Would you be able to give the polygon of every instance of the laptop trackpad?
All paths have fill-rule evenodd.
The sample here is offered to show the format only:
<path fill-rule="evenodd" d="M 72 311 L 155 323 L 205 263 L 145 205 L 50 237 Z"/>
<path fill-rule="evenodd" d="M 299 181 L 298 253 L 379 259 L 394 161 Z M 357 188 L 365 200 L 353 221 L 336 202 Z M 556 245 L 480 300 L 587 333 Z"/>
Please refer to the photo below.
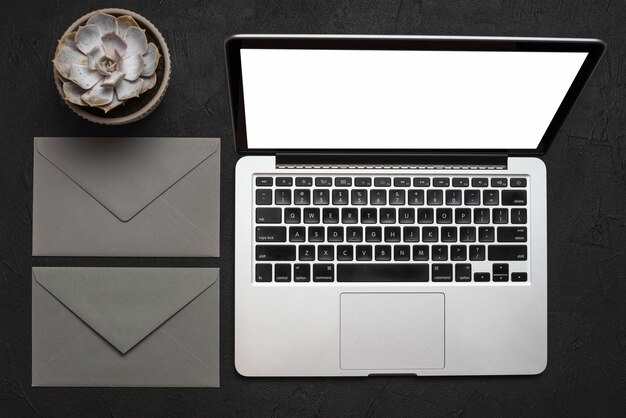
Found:
<path fill-rule="evenodd" d="M 444 312 L 445 302 L 443 293 L 343 293 L 340 298 L 341 324 L 340 336 L 341 344 L 341 369 L 377 370 L 444 368 Z"/>

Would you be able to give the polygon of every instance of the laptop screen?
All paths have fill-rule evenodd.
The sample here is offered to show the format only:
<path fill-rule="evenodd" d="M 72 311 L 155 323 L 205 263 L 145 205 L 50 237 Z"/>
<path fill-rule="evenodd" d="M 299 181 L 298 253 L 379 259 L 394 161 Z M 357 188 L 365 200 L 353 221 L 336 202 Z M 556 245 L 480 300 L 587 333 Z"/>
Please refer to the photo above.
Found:
<path fill-rule="evenodd" d="M 247 144 L 250 149 L 532 149 L 538 146 L 587 56 L 588 52 L 387 50 L 274 49 L 242 49 L 240 51 Z"/>

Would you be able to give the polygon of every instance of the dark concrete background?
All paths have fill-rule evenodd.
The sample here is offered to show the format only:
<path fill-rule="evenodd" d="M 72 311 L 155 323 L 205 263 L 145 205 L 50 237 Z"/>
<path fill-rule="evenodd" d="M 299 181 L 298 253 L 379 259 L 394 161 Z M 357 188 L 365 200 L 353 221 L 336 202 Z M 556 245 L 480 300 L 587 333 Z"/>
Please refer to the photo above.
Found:
<path fill-rule="evenodd" d="M 2 0 L 0 7 L 0 341 L 0 416 L 169 416 L 173 415 L 338 416 L 394 415 L 456 416 L 531 415 L 617 416 L 626 409 L 626 117 L 624 112 L 625 80 L 626 3 L 620 0 L 575 1 L 509 0 L 453 1 L 204 1 L 118 1 L 111 4 L 92 0 L 38 1 L 25 2 Z M 549 236 L 549 360 L 544 374 L 531 377 L 246 379 L 236 373 L 233 363 L 233 210 L 234 164 L 238 156 L 233 152 L 222 43 L 229 34 L 258 33 L 420 34 L 600 37 L 609 43 L 605 57 L 545 158 L 548 168 Z M 221 389 L 114 389 L 30 388 L 30 267 L 34 265 L 117 266 L 221 266 Z M 31 258 L 32 136 L 90 136 L 222 136 L 222 258 L 214 259 Z M 58 36 L 78 17 L 91 10 L 112 6 L 129 8 L 149 18 L 164 33 L 173 55 L 173 78 L 167 94 L 159 108 L 148 119 L 126 127 L 98 127 L 77 117 L 63 103 L 53 85 L 51 61 Z"/>

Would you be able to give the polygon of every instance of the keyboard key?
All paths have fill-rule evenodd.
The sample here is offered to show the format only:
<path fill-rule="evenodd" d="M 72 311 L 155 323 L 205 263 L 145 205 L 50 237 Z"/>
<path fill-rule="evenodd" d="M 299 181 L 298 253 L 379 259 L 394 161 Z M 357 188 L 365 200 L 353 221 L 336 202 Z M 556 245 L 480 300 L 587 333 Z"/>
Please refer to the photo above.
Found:
<path fill-rule="evenodd" d="M 370 187 L 372 182 L 370 177 L 358 177 L 356 178 L 355 179 L 355 187 Z"/>
<path fill-rule="evenodd" d="M 263 186 L 268 187 L 273 185 L 273 178 L 271 177 L 257 177 L 256 180 L 256 186 Z"/>
<path fill-rule="evenodd" d="M 325 231 L 324 227 L 314 227 L 312 226 L 308 228 L 308 241 L 311 242 L 324 242 L 325 240 Z"/>
<path fill-rule="evenodd" d="M 438 208 L 437 211 L 437 223 L 440 224 L 448 224 L 452 223 L 452 209 L 450 208 Z"/>
<path fill-rule="evenodd" d="M 464 193 L 465 201 L 465 205 L 471 206 L 480 205 L 480 191 L 478 190 L 471 189 L 469 190 L 465 190 Z"/>
<path fill-rule="evenodd" d="M 332 204 L 335 205 L 347 205 L 348 203 L 348 190 L 344 189 L 336 189 L 332 191 Z"/>
<path fill-rule="evenodd" d="M 320 209 L 316 208 L 305 208 L 304 211 L 304 223 L 309 224 L 319 224 L 320 222 Z"/>
<path fill-rule="evenodd" d="M 351 191 L 351 204 L 354 205 L 366 205 L 368 201 L 367 196 L 367 190 L 361 189 L 355 189 Z"/>
<path fill-rule="evenodd" d="M 438 242 L 438 228 L 436 227 L 423 227 L 422 230 L 422 241 L 425 242 Z"/>
<path fill-rule="evenodd" d="M 460 241 L 463 242 L 475 242 L 476 240 L 476 228 L 472 226 L 470 227 L 461 227 L 460 230 Z"/>
<path fill-rule="evenodd" d="M 343 208 L 342 211 L 342 223 L 349 224 L 354 224 L 358 222 L 358 210 L 355 208 Z"/>
<path fill-rule="evenodd" d="M 313 182 L 312 177 L 296 177 L 296 178 L 295 182 L 296 186 L 305 187 L 309 187 L 313 185 Z"/>
<path fill-rule="evenodd" d="M 526 205 L 527 201 L 527 190 L 504 190 L 502 193 L 502 206 L 515 206 Z"/>
<path fill-rule="evenodd" d="M 446 190 L 446 204 L 452 206 L 461 205 L 462 201 L 462 191 L 457 189 L 453 189 L 449 190 Z"/>
<path fill-rule="evenodd" d="M 417 177 L 413 179 L 413 186 L 416 187 L 422 187 L 422 188 L 431 186 L 430 185 L 430 178 L 422 177 Z"/>
<path fill-rule="evenodd" d="M 471 264 L 456 264 L 455 267 L 455 281 L 458 282 L 470 282 L 471 280 Z"/>
<path fill-rule="evenodd" d="M 276 180 L 276 186 L 279 187 L 289 187 L 293 185 L 293 178 L 291 177 L 277 177 Z"/>
<path fill-rule="evenodd" d="M 313 264 L 313 282 L 334 282 L 334 264 Z"/>
<path fill-rule="evenodd" d="M 507 224 L 508 222 L 508 209 L 504 208 L 494 208 L 492 212 L 493 222 L 495 224 Z"/>
<path fill-rule="evenodd" d="M 290 282 L 291 280 L 291 265 L 289 264 L 275 264 L 274 268 L 275 270 L 274 278 L 275 282 Z"/>
<path fill-rule="evenodd" d="M 507 185 L 507 179 L 505 178 L 492 178 L 491 181 L 491 187 L 506 187 Z"/>
<path fill-rule="evenodd" d="M 386 203 L 386 190 L 371 190 L 370 193 L 370 204 L 373 205 L 385 205 Z"/>
<path fill-rule="evenodd" d="M 469 260 L 474 261 L 484 261 L 485 259 L 485 246 L 483 245 L 471 245 L 469 248 Z"/>
<path fill-rule="evenodd" d="M 256 227 L 256 242 L 286 242 L 286 227 L 280 226 L 272 226 L 270 227 Z"/>
<path fill-rule="evenodd" d="M 457 228 L 455 227 L 442 227 L 441 230 L 441 241 L 444 242 L 456 242 L 457 240 Z"/>
<path fill-rule="evenodd" d="M 271 189 L 257 189 L 256 192 L 256 204 L 259 205 L 271 205 L 272 203 L 272 193 Z"/>
<path fill-rule="evenodd" d="M 411 182 L 410 178 L 406 177 L 396 177 L 398 178 L 394 178 L 394 187 L 409 187 L 411 186 Z"/>
<path fill-rule="evenodd" d="M 346 241 L 349 242 L 362 242 L 363 240 L 363 227 L 357 226 L 359 227 L 347 227 L 346 236 Z"/>
<path fill-rule="evenodd" d="M 372 259 L 372 246 L 370 245 L 357 245 L 356 248 L 356 260 L 359 261 L 371 261 Z"/>
<path fill-rule="evenodd" d="M 398 220 L 400 224 L 411 224 L 415 223 L 415 209 L 411 208 L 400 208 L 398 211 Z"/>
<path fill-rule="evenodd" d="M 391 259 L 391 246 L 387 245 L 376 245 L 375 248 L 375 260 L 378 261 L 390 261 Z"/>
<path fill-rule="evenodd" d="M 340 226 L 336 227 L 328 227 L 327 232 L 327 241 L 330 242 L 343 242 L 344 236 L 344 228 Z"/>
<path fill-rule="evenodd" d="M 275 192 L 275 203 L 278 205 L 290 205 L 291 203 L 291 190 L 287 189 L 276 189 Z"/>
<path fill-rule="evenodd" d="M 473 178 L 472 181 L 472 187 L 488 187 L 489 183 L 487 178 Z"/>
<path fill-rule="evenodd" d="M 256 245 L 256 261 L 294 261 L 296 257 L 296 245 Z"/>
<path fill-rule="evenodd" d="M 401 231 L 400 227 L 385 227 L 384 234 L 384 238 L 385 242 L 400 242 L 401 235 Z"/>
<path fill-rule="evenodd" d="M 471 223 L 471 209 L 467 208 L 459 208 L 455 209 L 455 222 L 458 224 L 467 224 Z"/>
<path fill-rule="evenodd" d="M 452 181 L 452 186 L 455 187 L 469 187 L 469 178 L 453 178 Z"/>
<path fill-rule="evenodd" d="M 351 245 L 341 245 L 337 246 L 337 260 L 340 261 L 352 261 L 353 259 L 353 246 Z"/>
<path fill-rule="evenodd" d="M 429 282 L 429 269 L 428 264 L 400 263 L 369 264 L 357 263 L 343 263 L 337 265 L 337 282 Z"/>
<path fill-rule="evenodd" d="M 433 245 L 431 248 L 432 252 L 431 256 L 433 261 L 447 261 L 448 257 L 448 247 L 444 245 Z"/>
<path fill-rule="evenodd" d="M 317 177 L 315 180 L 315 186 L 318 187 L 328 187 L 332 186 L 332 178 L 330 177 Z"/>
<path fill-rule="evenodd" d="M 403 238 L 404 242 L 419 242 L 419 227 L 404 227 L 403 230 Z"/>
<path fill-rule="evenodd" d="M 298 247 L 298 257 L 300 261 L 314 261 L 315 259 L 315 246 L 311 245 L 302 245 Z"/>
<path fill-rule="evenodd" d="M 498 242 L 527 242 L 527 227 L 498 227 L 497 234 L 497 238 Z"/>
<path fill-rule="evenodd" d="M 495 263 L 492 267 L 493 282 L 507 282 L 509 279 L 509 268 L 508 264 L 499 263 Z"/>
<path fill-rule="evenodd" d="M 272 280 L 272 265 L 270 264 L 257 264 L 256 267 L 255 281 L 258 282 L 271 282 Z"/>
<path fill-rule="evenodd" d="M 490 273 L 484 272 L 478 272 L 474 273 L 474 281 L 477 282 L 489 282 L 490 280 Z"/>
<path fill-rule="evenodd" d="M 394 247 L 394 261 L 410 261 L 410 247 L 407 245 L 398 245 Z"/>
<path fill-rule="evenodd" d="M 452 264 L 432 264 L 432 282 L 452 282 Z"/>
<path fill-rule="evenodd" d="M 389 204 L 392 205 L 404 205 L 405 203 L 405 191 L 403 190 L 394 189 L 389 191 Z"/>
<path fill-rule="evenodd" d="M 478 234 L 479 238 L 479 242 L 494 242 L 495 240 L 495 234 L 494 227 L 479 227 Z"/>
<path fill-rule="evenodd" d="M 310 203 L 310 190 L 306 189 L 296 189 L 294 192 L 294 203 L 297 205 L 309 205 Z"/>
<path fill-rule="evenodd" d="M 448 178 L 433 178 L 433 187 L 449 187 L 450 181 L 450 179 Z"/>
<path fill-rule="evenodd" d="M 424 205 L 424 191 L 422 190 L 409 190 L 408 193 L 407 199 L 407 203 L 410 205 Z"/>
<path fill-rule="evenodd" d="M 511 211 L 511 223 L 516 224 L 523 224 L 527 223 L 527 210 L 525 209 L 512 208 Z"/>
<path fill-rule="evenodd" d="M 527 245 L 490 245 L 488 248 L 488 257 L 490 261 L 522 261 L 527 260 Z"/>
<path fill-rule="evenodd" d="M 377 210 L 374 208 L 362 208 L 361 211 L 361 223 L 366 224 L 375 224 L 377 221 Z"/>
<path fill-rule="evenodd" d="M 322 221 L 326 224 L 335 224 L 339 222 L 339 209 L 337 208 L 324 208 L 322 213 L 323 213 Z"/>
<path fill-rule="evenodd" d="M 432 190 L 427 190 L 427 204 L 431 206 L 434 205 L 442 205 L 443 203 L 443 191 L 438 189 L 430 189 Z"/>
<path fill-rule="evenodd" d="M 511 178 L 510 181 L 510 186 L 513 187 L 517 188 L 522 187 L 526 187 L 527 183 L 527 182 L 526 178 Z"/>
<path fill-rule="evenodd" d="M 383 224 L 391 224 L 396 223 L 396 209 L 394 208 L 381 208 L 380 211 L 380 223 Z"/>
<path fill-rule="evenodd" d="M 467 247 L 463 245 L 452 245 L 450 248 L 450 259 L 453 261 L 465 261 L 467 258 Z"/>
<path fill-rule="evenodd" d="M 352 178 L 348 177 L 339 177 L 335 178 L 335 186 L 338 187 L 348 187 L 352 186 Z"/>
<path fill-rule="evenodd" d="M 391 178 L 389 177 L 375 177 L 374 180 L 374 186 L 377 187 L 390 187 L 391 185 Z"/>
<path fill-rule="evenodd" d="M 523 272 L 515 272 L 511 274 L 511 281 L 514 282 L 526 282 L 527 280 L 527 273 Z"/>
<path fill-rule="evenodd" d="M 483 204 L 487 206 L 494 206 L 499 204 L 499 191 L 497 190 L 484 190 L 483 193 Z"/>
<path fill-rule="evenodd" d="M 418 209 L 418 223 L 421 224 L 430 224 L 434 223 L 434 210 L 430 208 L 422 208 Z"/>
<path fill-rule="evenodd" d="M 329 203 L 329 190 L 325 189 L 315 189 L 313 192 L 313 203 L 316 205 L 328 205 Z"/>
<path fill-rule="evenodd" d="M 305 227 L 295 227 L 293 226 L 289 228 L 289 241 L 292 242 L 304 242 L 306 237 Z"/>
<path fill-rule="evenodd" d="M 319 245 L 318 248 L 318 260 L 321 261 L 333 261 L 334 259 L 334 246 L 330 245 Z"/>
<path fill-rule="evenodd" d="M 308 264 L 294 264 L 294 272 L 293 276 L 294 282 L 310 282 L 310 265 Z"/>
<path fill-rule="evenodd" d="M 381 242 L 382 240 L 382 228 L 380 227 L 366 227 L 365 230 L 365 241 L 368 242 Z"/>
<path fill-rule="evenodd" d="M 429 247 L 425 245 L 414 245 L 413 248 L 413 260 L 416 261 L 428 261 L 429 259 Z"/>
<path fill-rule="evenodd" d="M 477 224 L 488 224 L 490 221 L 490 214 L 489 209 L 485 209 L 481 208 L 481 209 L 476 208 L 475 210 L 474 208 L 474 223 Z"/>
<path fill-rule="evenodd" d="M 280 208 L 256 208 L 256 223 L 281 223 L 282 217 L 282 212 Z"/>
<path fill-rule="evenodd" d="M 299 208 L 285 208 L 284 218 L 286 224 L 296 224 L 301 222 L 301 209 Z"/>

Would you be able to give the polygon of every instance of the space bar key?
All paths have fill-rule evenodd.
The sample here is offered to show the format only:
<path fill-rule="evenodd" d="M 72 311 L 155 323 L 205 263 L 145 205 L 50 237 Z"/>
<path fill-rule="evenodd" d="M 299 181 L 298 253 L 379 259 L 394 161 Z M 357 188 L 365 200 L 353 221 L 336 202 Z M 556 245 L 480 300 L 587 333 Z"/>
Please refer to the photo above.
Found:
<path fill-rule="evenodd" d="M 337 282 L 429 282 L 429 268 L 428 264 L 406 263 L 405 264 L 399 263 L 388 264 L 384 263 L 356 264 L 340 264 L 337 265 Z"/>

